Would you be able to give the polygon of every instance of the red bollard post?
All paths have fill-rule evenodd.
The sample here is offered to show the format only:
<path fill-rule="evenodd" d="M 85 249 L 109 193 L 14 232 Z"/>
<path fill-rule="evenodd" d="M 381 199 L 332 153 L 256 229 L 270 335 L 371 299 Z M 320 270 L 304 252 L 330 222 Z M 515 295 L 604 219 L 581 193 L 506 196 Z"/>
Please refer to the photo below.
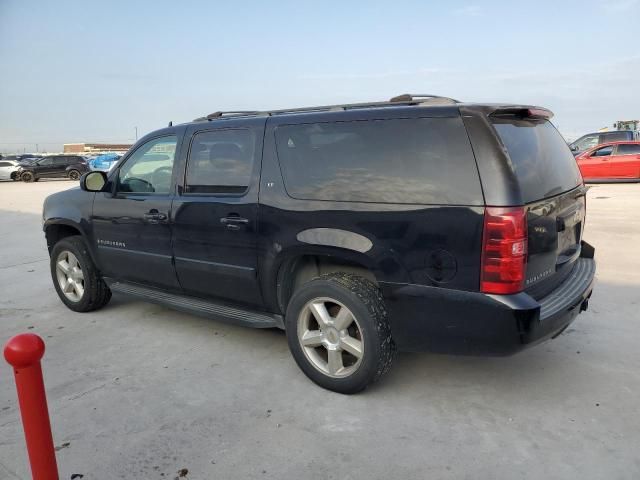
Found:
<path fill-rule="evenodd" d="M 22 419 L 33 480 L 55 480 L 59 479 L 47 405 L 41 366 L 40 361 L 44 354 L 45 348 L 44 341 L 38 335 L 27 333 L 14 336 L 5 344 L 4 353 L 6 361 L 13 367 Z"/>

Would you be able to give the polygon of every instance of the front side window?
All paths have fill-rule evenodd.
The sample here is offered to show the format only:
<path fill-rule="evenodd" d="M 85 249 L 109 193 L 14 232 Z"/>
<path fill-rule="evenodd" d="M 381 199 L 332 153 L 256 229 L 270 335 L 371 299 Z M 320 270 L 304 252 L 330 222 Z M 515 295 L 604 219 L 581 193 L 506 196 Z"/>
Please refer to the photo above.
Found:
<path fill-rule="evenodd" d="M 578 140 L 572 145 L 577 148 L 580 152 L 586 150 L 595 146 L 599 143 L 599 139 L 597 135 L 589 135 Z"/>
<path fill-rule="evenodd" d="M 629 140 L 631 137 L 630 133 L 625 131 L 619 132 L 614 132 L 602 134 L 600 143 L 620 141 Z"/>
<path fill-rule="evenodd" d="M 41 166 L 49 166 L 53 164 L 53 159 L 51 158 L 47 158 L 38 162 L 38 165 Z"/>
<path fill-rule="evenodd" d="M 241 194 L 247 191 L 250 183 L 254 159 L 255 143 L 255 137 L 252 131 L 244 129 L 227 129 L 201 132 L 194 135 L 190 150 L 186 174 L 185 193 L 216 194 Z"/>
<path fill-rule="evenodd" d="M 617 154 L 620 155 L 627 155 L 640 154 L 640 144 L 620 144 L 618 145 Z"/>
<path fill-rule="evenodd" d="M 613 150 L 613 146 L 605 146 L 594 151 L 591 156 L 594 157 L 598 157 L 609 156 L 611 155 Z"/>
<path fill-rule="evenodd" d="M 171 184 L 177 141 L 177 136 L 167 136 L 151 140 L 139 147 L 127 160 L 118 173 L 117 186 L 117 191 L 127 193 L 168 194 L 171 190 Z"/>

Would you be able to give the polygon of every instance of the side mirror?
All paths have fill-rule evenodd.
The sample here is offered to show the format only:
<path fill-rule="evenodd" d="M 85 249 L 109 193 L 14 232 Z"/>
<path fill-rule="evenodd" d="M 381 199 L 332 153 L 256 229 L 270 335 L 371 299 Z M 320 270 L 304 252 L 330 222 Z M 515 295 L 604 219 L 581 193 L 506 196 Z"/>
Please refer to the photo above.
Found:
<path fill-rule="evenodd" d="M 85 191 L 92 192 L 100 192 L 107 182 L 107 177 L 105 173 L 101 171 L 92 171 L 87 173 L 83 174 L 80 180 L 80 188 Z"/>
<path fill-rule="evenodd" d="M 576 145 L 570 147 L 571 151 L 575 152 L 578 151 L 578 146 L 574 146 Z"/>

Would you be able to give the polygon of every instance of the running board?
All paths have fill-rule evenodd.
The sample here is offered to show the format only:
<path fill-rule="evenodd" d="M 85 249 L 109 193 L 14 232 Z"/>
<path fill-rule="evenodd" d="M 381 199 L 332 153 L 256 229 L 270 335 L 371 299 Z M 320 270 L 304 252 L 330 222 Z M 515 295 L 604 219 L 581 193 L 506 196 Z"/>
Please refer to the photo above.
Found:
<path fill-rule="evenodd" d="M 244 309 L 189 296 L 171 293 L 141 285 L 117 281 L 109 278 L 103 278 L 112 291 L 179 310 L 243 326 L 254 328 L 277 328 L 284 329 L 284 321 L 281 315 Z"/>

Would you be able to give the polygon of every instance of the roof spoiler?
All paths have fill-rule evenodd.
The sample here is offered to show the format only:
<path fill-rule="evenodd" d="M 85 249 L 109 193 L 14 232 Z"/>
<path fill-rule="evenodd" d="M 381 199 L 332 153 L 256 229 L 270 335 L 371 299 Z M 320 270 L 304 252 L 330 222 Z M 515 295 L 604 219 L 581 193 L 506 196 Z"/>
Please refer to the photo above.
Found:
<path fill-rule="evenodd" d="M 550 119 L 555 115 L 551 111 L 545 108 L 533 106 L 502 106 L 496 108 L 489 116 L 517 116 L 523 118 L 535 118 Z"/>

